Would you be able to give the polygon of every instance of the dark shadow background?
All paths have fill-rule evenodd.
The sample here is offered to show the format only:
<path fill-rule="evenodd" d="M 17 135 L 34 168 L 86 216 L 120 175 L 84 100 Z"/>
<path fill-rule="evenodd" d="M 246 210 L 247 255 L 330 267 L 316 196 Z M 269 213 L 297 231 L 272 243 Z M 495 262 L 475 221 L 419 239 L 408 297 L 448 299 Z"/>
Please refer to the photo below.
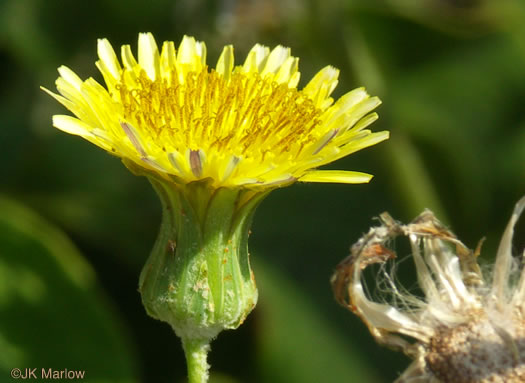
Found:
<path fill-rule="evenodd" d="M 214 343 L 210 359 L 216 382 L 390 382 L 410 363 L 408 359 L 376 345 L 365 327 L 355 316 L 336 305 L 328 281 L 337 263 L 347 255 L 349 246 L 373 223 L 372 218 L 386 209 L 399 220 L 407 222 L 428 206 L 472 249 L 483 235 L 488 238 L 481 254 L 489 262 L 515 202 L 525 192 L 525 3 L 518 0 L 423 0 L 419 1 L 253 0 L 186 0 L 118 1 L 0 0 L 0 192 L 42 216 L 69 236 L 96 274 L 90 288 L 113 314 L 100 323 L 110 321 L 121 336 L 130 370 L 121 381 L 156 382 L 184 382 L 184 358 L 180 344 L 167 325 L 146 317 L 137 291 L 138 275 L 153 243 L 160 221 L 160 203 L 146 180 L 132 176 L 118 160 L 81 139 L 60 132 L 52 127 L 51 115 L 65 113 L 65 109 L 38 89 L 41 85 L 54 90 L 57 66 L 67 65 L 83 78 L 91 76 L 102 82 L 96 67 L 96 38 L 107 37 L 118 52 L 121 44 L 130 43 L 135 51 L 138 32 L 152 31 L 159 43 L 170 39 L 178 44 L 185 33 L 206 42 L 210 66 L 215 63 L 224 44 L 234 43 L 237 62 L 242 62 L 249 49 L 257 42 L 273 47 L 278 44 L 292 47 L 292 55 L 300 57 L 301 87 L 326 64 L 342 70 L 335 98 L 360 85 L 384 101 L 372 130 L 390 130 L 392 139 L 325 167 L 369 172 L 376 176 L 369 185 L 297 184 L 274 192 L 262 203 L 255 217 L 250 247 L 260 290 L 260 304 L 240 330 L 223 333 Z M 0 381 L 9 381 L 9 370 L 28 359 L 41 368 L 46 362 L 34 341 L 17 344 L 15 331 L 25 332 L 28 325 L 47 331 L 43 321 L 16 322 L 10 307 L 0 303 L 0 348 L 7 344 L 33 359 L 0 357 Z M 59 355 L 75 350 L 92 349 L 84 358 L 99 360 L 113 357 L 94 335 L 73 344 L 58 339 L 48 341 L 45 353 Z M 49 316 L 53 322 L 89 327 L 71 316 L 67 305 L 60 305 Z M 523 223 L 516 236 L 516 250 L 524 249 Z M 7 285 L 0 270 L 0 299 Z M 116 378 L 101 371 L 100 375 L 112 383 Z M 48 268 L 35 266 L 45 276 Z M 13 238 L 4 233 L 0 241 Z M 64 363 L 56 368 L 74 368 Z"/>

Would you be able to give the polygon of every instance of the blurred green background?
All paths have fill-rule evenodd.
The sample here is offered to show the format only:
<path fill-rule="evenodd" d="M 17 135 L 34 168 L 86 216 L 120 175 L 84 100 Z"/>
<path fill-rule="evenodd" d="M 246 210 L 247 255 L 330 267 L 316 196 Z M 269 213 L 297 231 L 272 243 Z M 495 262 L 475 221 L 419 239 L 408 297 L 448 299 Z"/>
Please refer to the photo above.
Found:
<path fill-rule="evenodd" d="M 154 241 L 160 220 L 160 203 L 147 181 L 130 174 L 118 160 L 78 137 L 69 136 L 51 127 L 51 116 L 66 110 L 39 89 L 40 84 L 53 90 L 57 66 L 67 65 L 82 77 L 102 80 L 95 67 L 97 38 L 107 37 L 117 49 L 126 42 L 136 49 L 138 32 L 152 31 L 158 42 L 172 40 L 178 43 L 185 33 L 207 42 L 209 63 L 213 66 L 223 45 L 233 42 L 238 63 L 255 43 L 289 46 L 299 58 L 303 84 L 325 65 L 332 64 L 342 70 L 335 97 L 361 85 L 383 100 L 374 130 L 390 130 L 392 139 L 326 167 L 370 172 L 376 176 L 369 185 L 298 184 L 273 192 L 257 210 L 250 247 L 260 295 L 259 305 L 239 330 L 222 333 L 211 347 L 212 382 L 391 382 L 409 363 L 408 358 L 377 346 L 361 321 L 335 303 L 328 281 L 337 263 L 347 255 L 349 246 L 373 224 L 372 218 L 385 210 L 406 223 L 428 206 L 472 249 L 482 236 L 488 236 L 481 255 L 490 262 L 514 203 L 525 191 L 525 2 L 518 0 L 387 0 L 383 1 L 287 0 L 184 0 L 118 1 L 0 0 L 0 315 L 0 382 L 9 382 L 11 368 L 45 368 L 86 370 L 86 382 L 185 382 L 184 358 L 180 344 L 167 325 L 145 316 L 137 289 L 138 275 Z M 516 249 L 524 249 L 524 224 L 516 235 Z"/>

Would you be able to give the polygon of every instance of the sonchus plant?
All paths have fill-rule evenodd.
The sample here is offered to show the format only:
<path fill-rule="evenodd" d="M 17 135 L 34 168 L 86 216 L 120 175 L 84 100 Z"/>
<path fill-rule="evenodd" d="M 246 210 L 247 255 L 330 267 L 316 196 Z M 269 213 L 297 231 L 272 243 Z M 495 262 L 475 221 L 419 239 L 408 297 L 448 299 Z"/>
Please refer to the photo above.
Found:
<path fill-rule="evenodd" d="M 320 170 L 316 168 L 389 138 L 387 132 L 372 133 L 367 127 L 378 117 L 372 110 L 381 103 L 377 97 L 370 97 L 362 88 L 351 91 L 335 102 L 330 96 L 338 81 L 338 69 L 325 67 L 300 91 L 297 87 L 299 80 L 298 59 L 290 55 L 290 49 L 278 46 L 272 50 L 260 45 L 253 46 L 242 65 L 234 66 L 233 46 L 225 46 L 213 70 L 206 65 L 206 45 L 190 37 L 184 37 L 177 51 L 173 42 L 164 42 L 160 52 L 152 34 L 139 34 L 137 61 L 128 44 L 121 47 L 121 63 L 107 39 L 98 40 L 98 66 L 106 84 L 105 88 L 92 78 L 82 81 L 71 69 L 61 66 L 56 84 L 59 94 L 45 90 L 76 116 L 55 115 L 52 120 L 55 127 L 68 133 L 80 136 L 121 159 L 134 174 L 147 177 L 162 201 L 163 216 L 159 235 L 140 277 L 139 288 L 146 311 L 153 317 L 169 323 L 182 341 L 187 360 L 190 382 L 205 382 L 208 376 L 207 354 L 210 341 L 223 330 L 237 328 L 257 303 L 257 290 L 248 257 L 248 234 L 254 210 L 270 191 L 297 182 L 361 183 L 370 181 L 371 175 L 352 171 Z"/>
<path fill-rule="evenodd" d="M 380 217 L 382 225 L 372 229 L 351 247 L 351 255 L 339 264 L 332 279 L 332 283 L 337 300 L 361 318 L 379 343 L 405 352 L 414 361 L 396 382 L 403 383 L 525 383 L 525 250 L 514 258 L 512 242 L 515 224 L 525 207 L 525 196 L 517 204 L 502 237 L 493 267 L 483 274 L 477 260 L 482 243 L 472 252 L 448 230 L 427 210 L 406 226 L 396 222 L 385 212 Z M 408 236 L 420 289 L 424 297 L 418 297 L 405 290 L 397 283 L 394 273 L 386 271 L 385 263 L 395 258 L 395 252 L 387 247 L 392 239 L 401 236 Z M 363 271 L 372 264 L 379 264 L 383 296 L 390 294 L 392 303 L 373 301 L 366 293 Z"/>

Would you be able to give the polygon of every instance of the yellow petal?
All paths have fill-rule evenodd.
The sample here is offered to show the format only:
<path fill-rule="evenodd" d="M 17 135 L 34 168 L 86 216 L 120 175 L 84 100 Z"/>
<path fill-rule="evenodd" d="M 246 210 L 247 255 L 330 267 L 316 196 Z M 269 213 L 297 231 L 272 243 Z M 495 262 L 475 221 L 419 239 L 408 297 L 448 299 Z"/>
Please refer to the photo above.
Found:
<path fill-rule="evenodd" d="M 177 55 L 177 60 L 179 64 L 188 64 L 193 70 L 198 68 L 201 61 L 202 48 L 201 44 L 197 43 L 194 37 L 184 36 L 179 48 Z"/>
<path fill-rule="evenodd" d="M 130 70 L 134 70 L 134 68 L 138 65 L 132 52 L 131 49 L 130 45 L 123 45 L 121 48 L 121 53 L 122 61 L 126 69 Z"/>
<path fill-rule="evenodd" d="M 270 52 L 269 48 L 259 44 L 255 44 L 249 52 L 242 68 L 244 72 L 261 71 L 266 62 L 268 56 Z"/>
<path fill-rule="evenodd" d="M 282 65 L 277 73 L 275 80 L 279 83 L 290 83 L 290 81 L 293 77 L 293 75 L 297 72 L 298 68 L 298 58 L 292 57 L 288 57 Z"/>
<path fill-rule="evenodd" d="M 306 174 L 299 178 L 299 181 L 304 182 L 311 182 L 334 183 L 347 183 L 351 184 L 362 183 L 368 183 L 373 176 L 369 174 L 360 172 L 350 171 L 326 170 L 323 171 L 315 170 L 306 173 Z"/>
<path fill-rule="evenodd" d="M 99 39 L 97 47 L 100 60 L 100 66 L 99 66 L 105 78 L 109 74 L 115 79 L 119 79 L 120 75 L 121 68 L 116 55 L 111 45 L 107 39 Z"/>
<path fill-rule="evenodd" d="M 89 137 L 93 135 L 90 132 L 91 127 L 88 125 L 73 117 L 65 115 L 53 115 L 53 126 L 67 133 L 84 137 Z"/>
<path fill-rule="evenodd" d="M 369 97 L 364 87 L 360 87 L 362 88 L 357 88 L 347 93 L 337 100 L 333 106 L 333 107 L 326 111 L 323 116 L 323 119 L 329 124 L 335 119 L 339 118 L 339 116 L 347 113 L 356 105 Z"/>
<path fill-rule="evenodd" d="M 261 73 L 262 77 L 263 76 L 269 73 L 277 73 L 280 68 L 283 64 L 290 56 L 290 49 L 279 45 L 273 49 L 268 57 L 268 59 L 265 66 Z"/>
<path fill-rule="evenodd" d="M 138 50 L 138 57 L 139 63 L 146 72 L 149 78 L 153 81 L 157 78 L 160 68 L 158 47 L 151 33 L 139 33 Z"/>
<path fill-rule="evenodd" d="M 339 70 L 331 66 L 327 66 L 318 72 L 312 79 L 305 87 L 302 91 L 305 94 L 316 103 L 317 99 L 324 99 L 330 95 L 337 85 L 338 82 Z"/>
<path fill-rule="evenodd" d="M 195 69 L 201 70 L 206 67 L 206 57 L 207 51 L 206 46 L 204 42 L 197 42 L 196 45 L 196 50 L 197 54 L 200 59 L 200 65 Z"/>
<path fill-rule="evenodd" d="M 357 123 L 343 134 L 342 137 L 349 134 L 350 135 L 355 134 L 361 131 L 378 119 L 378 114 L 376 113 L 370 113 L 357 122 Z"/>
<path fill-rule="evenodd" d="M 75 89 L 80 90 L 83 82 L 82 81 L 74 72 L 67 67 L 66 66 L 62 66 L 58 68 L 58 71 L 61 77 L 74 87 Z"/>
<path fill-rule="evenodd" d="M 163 43 L 162 50 L 160 58 L 160 65 L 161 71 L 163 78 L 170 78 L 171 71 L 176 68 L 176 51 L 174 43 L 171 41 L 167 41 Z"/>
<path fill-rule="evenodd" d="M 357 136 L 344 146 L 338 149 L 336 153 L 332 155 L 328 155 L 316 165 L 321 166 L 333 162 L 350 154 L 358 151 L 367 147 L 372 146 L 389 138 L 389 131 L 384 131 L 372 133 L 370 131 L 362 130 Z"/>
<path fill-rule="evenodd" d="M 234 63 L 233 45 L 228 45 L 224 47 L 224 48 L 218 60 L 216 68 L 217 72 L 221 74 L 225 79 L 225 80 L 229 80 L 233 69 Z"/>

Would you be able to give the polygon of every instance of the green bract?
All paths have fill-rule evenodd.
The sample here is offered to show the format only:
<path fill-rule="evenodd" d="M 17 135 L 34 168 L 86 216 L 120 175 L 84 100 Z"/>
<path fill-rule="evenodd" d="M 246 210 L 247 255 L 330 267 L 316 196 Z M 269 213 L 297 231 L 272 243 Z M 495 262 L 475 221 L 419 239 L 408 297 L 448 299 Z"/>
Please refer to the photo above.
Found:
<path fill-rule="evenodd" d="M 152 252 L 141 274 L 139 287 L 147 312 L 152 316 L 170 324 L 178 336 L 184 339 L 212 340 L 221 330 L 237 328 L 257 303 L 257 291 L 253 274 L 250 268 L 247 242 L 251 218 L 256 207 L 267 193 L 255 193 L 247 190 L 223 188 L 213 189 L 205 182 L 200 181 L 184 185 L 169 183 L 150 176 L 151 181 L 163 204 L 163 216 L 160 232 Z"/>

